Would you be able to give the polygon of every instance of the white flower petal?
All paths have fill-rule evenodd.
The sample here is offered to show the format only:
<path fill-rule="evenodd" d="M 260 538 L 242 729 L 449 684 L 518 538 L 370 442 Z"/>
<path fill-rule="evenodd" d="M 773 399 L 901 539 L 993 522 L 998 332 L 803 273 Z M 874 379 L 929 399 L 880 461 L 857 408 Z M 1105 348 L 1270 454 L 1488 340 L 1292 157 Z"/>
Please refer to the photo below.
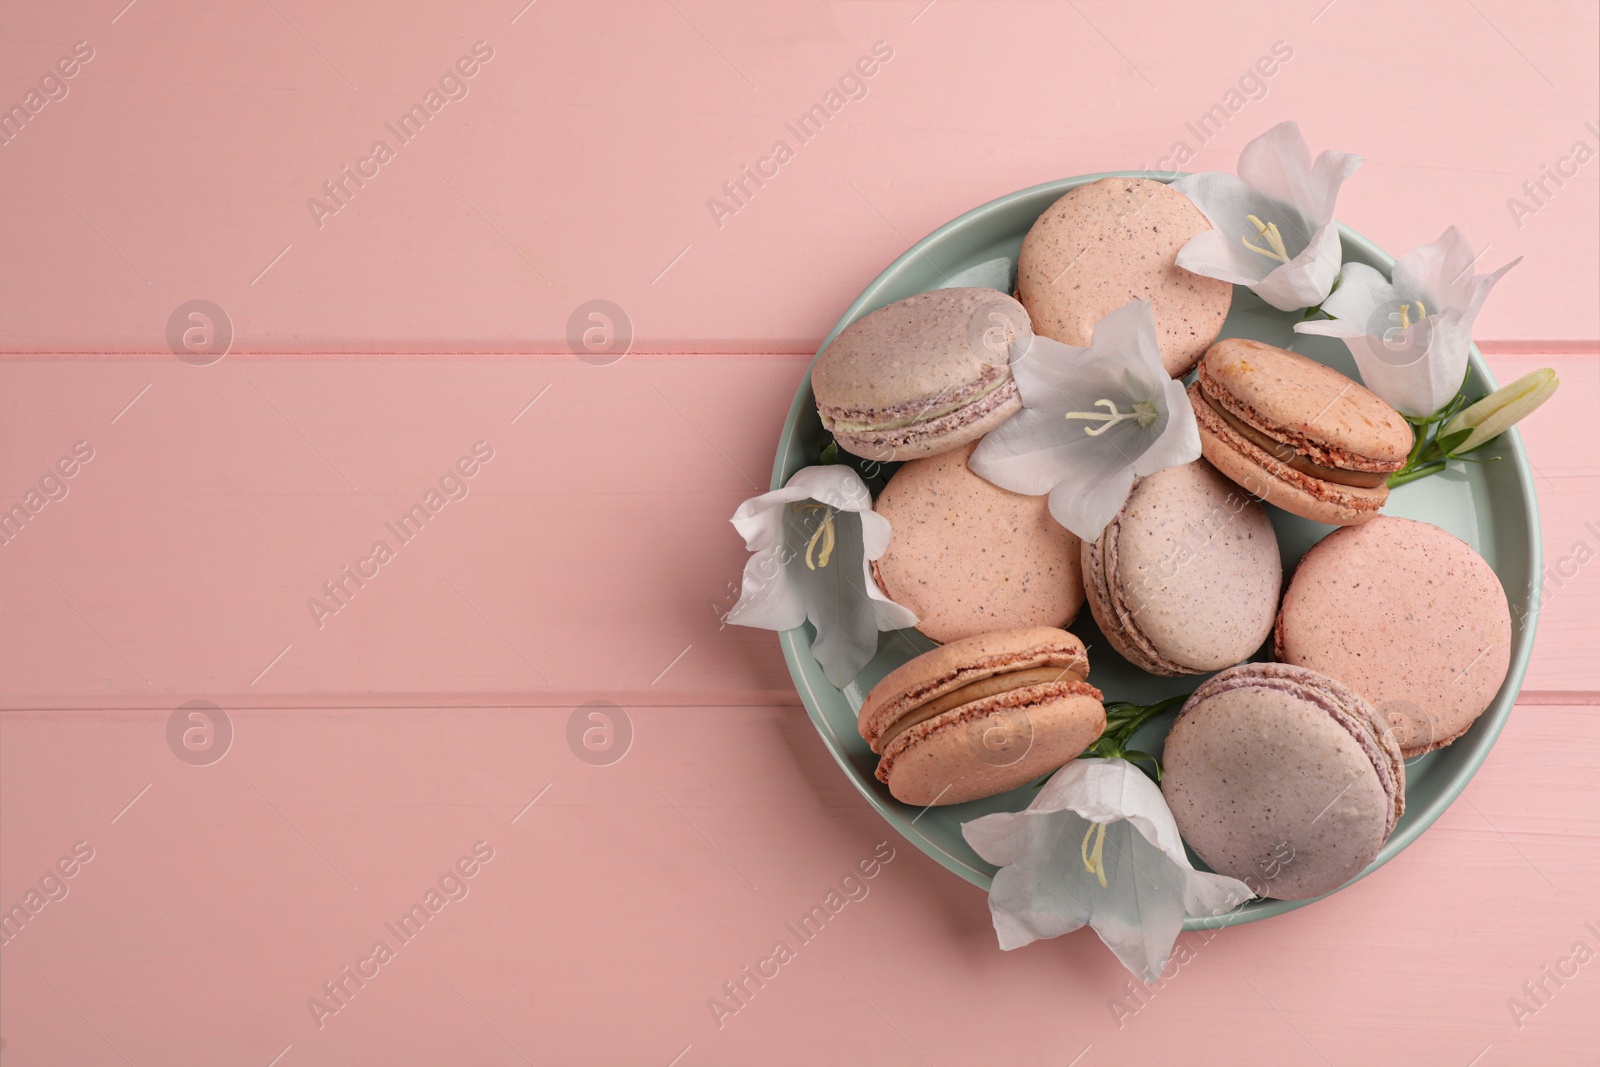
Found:
<path fill-rule="evenodd" d="M 870 511 L 872 507 L 871 493 L 858 473 L 846 463 L 809 466 L 795 473 L 780 492 L 789 493 L 800 491 L 804 495 L 790 498 L 795 500 L 809 498 L 843 511 L 856 512 Z"/>
<path fill-rule="evenodd" d="M 785 562 L 786 550 L 782 543 L 757 552 L 747 561 L 743 573 L 740 598 L 725 617 L 725 622 L 736 625 L 782 631 L 800 626 L 806 619 L 807 613 L 800 589 L 787 580 Z"/>
<path fill-rule="evenodd" d="M 1197 422 L 1193 407 L 1181 382 L 1169 379 L 1165 384 L 1167 418 L 1161 434 L 1132 464 L 1133 472 L 1141 477 L 1172 467 L 1184 465 L 1200 458 L 1202 451 Z"/>
<path fill-rule="evenodd" d="M 1162 360 L 1152 301 L 1136 299 L 1112 311 L 1094 325 L 1091 341 L 1091 349 L 1098 360 L 1123 364 L 1133 375 L 1129 396 L 1140 399 L 1149 399 L 1144 394 L 1157 394 L 1170 379 Z"/>
<path fill-rule="evenodd" d="M 1121 509 L 1131 492 L 1135 478 L 1133 467 L 1119 455 L 1105 448 L 1084 453 L 1082 458 L 1088 461 L 1069 469 L 1067 475 L 1050 491 L 1048 505 L 1050 513 L 1058 523 L 1085 541 L 1094 542 Z"/>
<path fill-rule="evenodd" d="M 1047 494 L 1061 480 L 1061 471 L 1071 463 L 1078 442 L 1069 443 L 1057 433 L 1061 413 L 1025 407 L 983 438 L 968 460 L 969 469 L 997 486 L 1022 495 L 1039 496 Z"/>
<path fill-rule="evenodd" d="M 807 498 L 807 492 L 801 487 L 787 486 L 744 501 L 729 520 L 745 541 L 747 550 L 757 552 L 781 545 L 783 537 L 783 506 Z"/>
<path fill-rule="evenodd" d="M 1322 303 L 1322 307 L 1333 319 L 1298 322 L 1294 327 L 1295 332 L 1337 337 L 1360 336 L 1371 332 L 1381 309 L 1401 300 L 1388 279 L 1377 269 L 1361 263 L 1345 263 L 1338 286 Z"/>
<path fill-rule="evenodd" d="M 1256 228 L 1247 220 L 1250 215 L 1278 223 L 1287 241 L 1293 238 L 1293 228 L 1304 229 L 1303 225 L 1291 226 L 1279 208 L 1235 175 L 1219 172 L 1203 172 L 1179 178 L 1171 186 L 1191 200 L 1212 225 L 1212 229 L 1193 236 L 1180 250 L 1176 259 L 1177 266 L 1192 273 L 1252 287 L 1279 265 L 1272 259 L 1246 248 L 1242 238 L 1256 236 Z"/>
<path fill-rule="evenodd" d="M 1309 244 L 1288 263 L 1276 268 L 1252 288 L 1257 295 L 1279 310 L 1292 311 L 1317 305 L 1327 297 L 1340 270 L 1342 251 L 1337 227 L 1331 223 L 1321 227 L 1311 236 Z"/>
<path fill-rule="evenodd" d="M 1245 145 L 1240 154 L 1236 169 L 1238 176 L 1265 198 L 1291 207 L 1311 226 L 1320 228 L 1332 222 L 1338 190 L 1363 162 L 1360 156 L 1328 150 L 1321 153 L 1313 165 L 1307 144 L 1295 121 L 1279 123 Z"/>
<path fill-rule="evenodd" d="M 1398 259 L 1393 270 L 1394 287 L 1411 299 L 1422 297 L 1429 302 L 1430 309 L 1449 307 L 1465 308 L 1471 299 L 1475 258 L 1470 244 L 1460 229 L 1452 224 L 1435 241 L 1415 247 Z"/>

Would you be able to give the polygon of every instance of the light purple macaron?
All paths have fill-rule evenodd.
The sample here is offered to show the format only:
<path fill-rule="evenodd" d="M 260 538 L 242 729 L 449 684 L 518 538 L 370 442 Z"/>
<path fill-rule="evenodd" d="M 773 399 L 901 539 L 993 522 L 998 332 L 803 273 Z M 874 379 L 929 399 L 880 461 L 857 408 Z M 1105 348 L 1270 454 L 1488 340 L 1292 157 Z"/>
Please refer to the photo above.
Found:
<path fill-rule="evenodd" d="M 1277 536 L 1263 507 L 1203 459 L 1161 471 L 1139 481 L 1122 509 L 1095 542 L 1082 544 L 1083 577 L 1093 615 L 1109 642 L 1131 663 L 1150 673 L 1168 675 L 1208 673 L 1246 660 L 1264 644 L 1272 629 L 1283 577 Z"/>
<path fill-rule="evenodd" d="M 995 289 L 951 288 L 929 291 L 876 309 L 847 326 L 818 356 L 811 372 L 811 382 L 822 424 L 848 453 L 876 461 L 907 460 L 941 453 L 982 437 L 1021 408 L 1021 399 L 1010 369 L 1010 345 L 1033 337 L 1027 314 L 1019 302 Z"/>
<path fill-rule="evenodd" d="M 1381 716 L 1351 687 L 1306 668 L 1274 663 L 1246 663 L 1224 671 L 1202 684 L 1185 704 L 1165 741 L 1162 790 L 1185 842 L 1216 872 L 1243 880 L 1258 896 L 1294 900 L 1326 894 L 1357 876 L 1376 859 L 1404 810 L 1405 770 L 1398 743 Z"/>

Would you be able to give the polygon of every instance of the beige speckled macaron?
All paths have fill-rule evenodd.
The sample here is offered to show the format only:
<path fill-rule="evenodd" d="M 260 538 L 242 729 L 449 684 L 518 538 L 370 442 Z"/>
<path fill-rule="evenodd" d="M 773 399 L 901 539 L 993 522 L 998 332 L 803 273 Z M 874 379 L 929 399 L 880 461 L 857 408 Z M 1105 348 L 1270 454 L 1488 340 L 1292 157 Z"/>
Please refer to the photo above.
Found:
<path fill-rule="evenodd" d="M 1282 567 L 1277 538 L 1264 508 L 1202 459 L 1155 473 L 1139 481 L 1124 506 L 1095 542 L 1082 545 L 1083 569 L 1088 598 L 1095 619 L 1114 649 L 1146 672 L 1163 675 L 1206 673 L 1244 661 L 1263 645 L 1271 633 L 1282 582 Z"/>
<path fill-rule="evenodd" d="M 1194 274 L 1175 266 L 1178 250 L 1192 237 L 1210 228 L 1209 222 L 1187 197 L 1163 183 L 1145 179 L 1112 177 L 1079 186 L 1067 192 L 1037 219 L 1021 245 L 1017 269 L 1017 296 L 1030 313 L 1035 333 L 1075 346 L 1089 346 L 1094 325 L 1108 313 L 1134 300 L 1152 300 L 1164 367 L 1176 379 L 1189 371 L 1218 335 L 1231 306 L 1232 284 Z"/>
<path fill-rule="evenodd" d="M 892 535 L 887 551 L 871 567 L 880 587 L 889 598 L 913 611 L 919 618 L 917 629 L 933 640 L 943 643 L 990 631 L 1033 626 L 1067 626 L 1076 616 L 1084 601 L 1079 539 L 1056 522 L 1048 511 L 1048 497 L 1016 495 L 977 476 L 966 465 L 976 442 L 939 455 L 908 462 L 892 476 L 873 508 L 891 523 Z"/>
<path fill-rule="evenodd" d="M 1334 531 L 1305 554 L 1292 577 L 1277 621 L 1274 639 L 1276 658 L 1333 676 L 1360 692 L 1393 729 L 1407 759 L 1449 744 L 1461 736 L 1492 702 L 1506 678 L 1510 662 L 1511 622 L 1505 590 L 1489 564 L 1463 541 L 1433 524 L 1381 515 L 1366 524 Z"/>
<path fill-rule="evenodd" d="M 1106 724 L 1101 692 L 1087 684 L 1088 662 L 1082 641 L 1065 630 L 1033 627 L 983 634 L 953 642 L 914 658 L 888 674 L 869 692 L 859 712 L 858 730 L 880 759 L 876 775 L 899 801 L 919 806 L 948 805 L 1006 792 L 1035 780 L 1079 755 L 1098 738 Z"/>
<path fill-rule="evenodd" d="M 906 460 L 937 454 L 982 437 L 1021 408 L 1021 399 L 1010 369 L 1010 344 L 1015 340 L 1026 342 L 1032 335 L 1027 313 L 1015 299 L 994 289 L 957 287 L 924 292 L 871 311 L 845 328 L 818 356 L 811 371 L 811 383 L 822 424 L 847 452 L 877 461 Z"/>
<path fill-rule="evenodd" d="M 1218 342 L 1206 354 L 1188 394 L 1199 426 L 1203 455 L 1222 472 L 1255 495 L 1295 515 L 1327 524 L 1352 525 L 1370 520 L 1388 499 L 1387 475 L 1403 466 L 1414 440 L 1410 427 L 1396 409 L 1349 377 L 1306 356 L 1249 339 L 1231 338 Z"/>

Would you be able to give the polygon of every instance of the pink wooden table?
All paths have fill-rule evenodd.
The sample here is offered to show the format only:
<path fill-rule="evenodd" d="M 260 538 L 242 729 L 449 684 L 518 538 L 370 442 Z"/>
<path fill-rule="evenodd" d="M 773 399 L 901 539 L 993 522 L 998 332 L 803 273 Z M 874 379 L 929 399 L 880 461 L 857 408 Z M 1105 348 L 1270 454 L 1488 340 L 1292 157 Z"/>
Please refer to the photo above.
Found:
<path fill-rule="evenodd" d="M 5 1064 L 475 1064 L 1017 1063 L 1594 1064 L 1600 1056 L 1600 800 L 1600 610 L 1600 179 L 1595 4 L 1575 0 L 1182 4 L 905 2 L 355 3 L 100 0 L 72 5 L 6 3 L 0 59 L 0 507 L 37 488 L 50 499 L 0 550 L 0 909 L 40 904 L 0 952 L 0 1056 Z M 1364 153 L 1339 215 L 1396 253 L 1460 224 L 1491 265 L 1523 255 L 1479 321 L 1478 338 L 1500 380 L 1555 365 L 1563 390 L 1525 431 L 1543 507 L 1546 605 L 1524 694 L 1489 762 L 1437 826 L 1384 870 L 1326 903 L 1201 940 L 1171 980 L 1136 999 L 1116 961 L 1086 932 L 1007 954 L 996 949 L 983 895 L 895 838 L 838 771 L 800 708 L 771 633 L 719 627 L 745 558 L 726 516 L 767 481 L 778 428 L 811 353 L 853 294 L 914 239 L 979 202 L 1053 177 L 1130 166 L 1228 168 L 1249 136 L 1292 116 L 1314 145 Z M 878 862 L 867 889 L 759 987 L 744 971 L 864 860 Z M 592 299 L 619 306 L 632 350 L 617 362 L 573 357 L 569 321 Z M 610 718 L 611 749 L 584 761 L 570 723 L 591 700 Z M 444 505 L 406 539 L 387 531 L 433 490 Z M 194 300 L 220 308 L 177 358 Z"/>

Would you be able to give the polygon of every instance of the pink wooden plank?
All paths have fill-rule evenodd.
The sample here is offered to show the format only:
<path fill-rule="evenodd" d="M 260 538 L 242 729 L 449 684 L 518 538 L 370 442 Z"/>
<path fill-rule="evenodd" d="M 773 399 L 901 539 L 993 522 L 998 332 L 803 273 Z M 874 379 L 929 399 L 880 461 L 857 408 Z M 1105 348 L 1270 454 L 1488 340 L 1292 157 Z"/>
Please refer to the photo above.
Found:
<path fill-rule="evenodd" d="M 165 747 L 165 714 L 12 713 L 0 718 L 1 905 L 15 905 L 77 841 L 95 855 L 2 951 L 7 1061 L 28 1063 L 255 1063 L 386 1063 L 667 1063 L 734 1064 L 782 1062 L 980 1063 L 998 1044 L 1033 1063 L 1130 1063 L 1206 1049 L 1277 1063 L 1353 1063 L 1382 1046 L 1385 1062 L 1465 1064 L 1490 1047 L 1483 1063 L 1580 1063 L 1590 1054 L 1600 991 L 1587 963 L 1559 988 L 1543 977 L 1582 941 L 1594 949 L 1600 825 L 1586 752 L 1600 742 L 1592 708 L 1519 706 L 1484 770 L 1435 828 L 1386 869 L 1328 902 L 1189 945 L 1192 956 L 1134 1013 L 1121 968 L 1088 931 L 1010 954 L 997 950 L 982 894 L 901 843 L 867 887 L 719 1028 L 707 1003 L 790 934 L 787 929 L 886 839 L 883 824 L 847 784 L 798 708 L 633 708 L 633 750 L 610 767 L 584 765 L 565 746 L 563 713 L 540 708 L 237 714 L 234 749 L 210 767 L 185 766 Z M 480 840 L 495 855 L 409 944 L 385 929 Z M 383 938 L 396 955 L 320 1028 L 307 1002 Z M 1549 993 L 1535 1014 L 1515 1018 L 1507 1002 L 1541 980 Z"/>
<path fill-rule="evenodd" d="M 228 312 L 239 351 L 564 350 L 569 317 L 582 302 L 605 297 L 627 309 L 641 350 L 809 352 L 860 287 L 922 234 L 986 200 L 1041 181 L 1103 169 L 1161 165 L 1180 141 L 1195 155 L 1188 168 L 1230 168 L 1244 140 L 1282 118 L 1299 117 L 1313 144 L 1362 151 L 1369 161 L 1341 205 L 1344 220 L 1398 253 L 1459 223 L 1494 264 L 1525 254 L 1480 320 L 1483 338 L 1597 341 L 1597 162 L 1573 163 L 1576 143 L 1596 149 L 1596 8 L 1567 0 L 1388 3 L 1173 5 L 905 2 L 786 5 L 782 14 L 722 0 L 583 5 L 478 0 L 468 4 L 231 4 L 99 2 L 93 5 L 31 5 L 8 15 L 0 104 L 19 103 L 79 40 L 94 56 L 0 148 L 0 209 L 8 254 L 0 259 L 0 345 L 10 351 L 165 351 L 168 319 L 184 301 L 209 298 Z M 480 41 L 493 52 L 407 143 L 387 130 Z M 804 144 L 786 126 L 819 102 L 879 43 L 894 54 Z M 794 157 L 736 203 L 722 191 L 782 141 Z M 307 207 L 332 180 L 345 181 L 346 205 L 330 217 Z M 1190 129 L 1215 105 L 1228 114 L 1220 129 Z M 362 165 L 379 139 L 395 151 L 391 162 Z M 1577 171 L 1558 188 L 1542 175 L 1545 166 Z M 707 203 L 719 195 L 738 211 L 719 218 Z M 345 166 L 369 170 L 362 186 L 342 176 Z M 1265 56 L 1273 77 L 1247 80 Z M 1538 208 L 1513 219 L 1512 197 Z"/>
<path fill-rule="evenodd" d="M 6 707 L 173 706 L 202 696 L 236 706 L 574 701 L 596 697 L 650 701 L 795 699 L 772 635 L 719 623 L 735 598 L 745 553 L 726 519 L 741 500 L 765 488 L 778 431 L 805 363 L 801 358 L 672 357 L 593 367 L 571 357 L 332 360 L 232 358 L 198 369 L 169 358 L 6 361 L 0 370 L 0 502 L 18 503 L 82 440 L 95 454 L 0 552 L 0 698 Z M 1547 605 L 1527 689 L 1540 692 L 1600 691 L 1595 658 L 1600 569 L 1585 562 L 1600 545 L 1600 442 L 1592 415 L 1600 398 L 1600 362 L 1592 357 L 1496 357 L 1502 380 L 1553 361 L 1566 378 L 1561 392 L 1526 428 L 1544 513 Z M 459 494 L 404 543 L 397 524 L 479 441 L 494 457 L 446 486 Z M 380 539 L 395 553 L 390 563 L 365 562 Z M 343 568 L 377 570 L 358 587 Z"/>

